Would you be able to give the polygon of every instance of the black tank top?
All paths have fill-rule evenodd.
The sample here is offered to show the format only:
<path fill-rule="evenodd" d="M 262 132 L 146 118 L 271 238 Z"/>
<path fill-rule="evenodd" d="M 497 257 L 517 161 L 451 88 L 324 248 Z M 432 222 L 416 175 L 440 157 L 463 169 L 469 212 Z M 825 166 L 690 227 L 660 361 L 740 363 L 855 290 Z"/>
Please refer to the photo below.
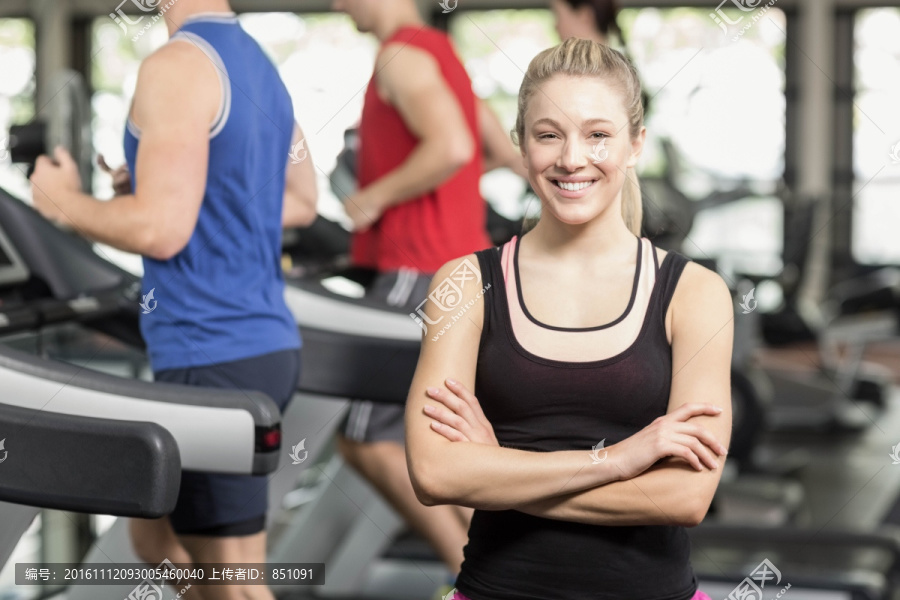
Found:
<path fill-rule="evenodd" d="M 492 284 L 486 295 L 474 390 L 501 446 L 530 451 L 590 450 L 604 438 L 606 447 L 631 436 L 667 412 L 671 382 L 672 356 L 665 328 L 665 313 L 688 258 L 670 250 L 660 265 L 654 248 L 647 239 L 638 239 L 638 255 L 632 294 L 626 311 L 613 322 L 592 328 L 568 329 L 541 324 L 527 311 L 518 286 L 518 242 L 514 239 L 503 248 L 491 248 L 477 253 L 485 286 Z M 690 600 L 698 587 L 689 561 L 690 543 L 685 527 L 678 526 L 601 526 L 541 518 L 513 510 L 475 510 L 456 588 L 472 600 Z M 576 336 L 606 335 L 631 321 L 632 332 L 608 351 L 610 357 L 588 362 L 572 362 L 550 359 L 530 353 L 513 334 L 514 329 L 524 333 L 529 326 Z M 515 262 L 515 277 L 509 264 Z"/>

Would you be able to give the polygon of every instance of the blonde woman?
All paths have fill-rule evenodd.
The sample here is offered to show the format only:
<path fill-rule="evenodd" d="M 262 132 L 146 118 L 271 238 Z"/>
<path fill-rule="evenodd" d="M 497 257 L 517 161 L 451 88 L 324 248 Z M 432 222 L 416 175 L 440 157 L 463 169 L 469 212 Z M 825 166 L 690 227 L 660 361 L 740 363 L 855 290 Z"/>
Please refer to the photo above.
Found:
<path fill-rule="evenodd" d="M 641 198 L 634 171 L 645 136 L 640 86 L 633 67 L 620 53 L 596 42 L 573 38 L 536 56 L 520 89 L 515 133 L 532 187 L 544 203 L 541 217 L 534 229 L 502 246 L 450 261 L 436 273 L 425 308 L 430 323 L 406 406 L 407 459 L 416 496 L 426 505 L 453 504 L 475 508 L 454 600 L 704 599 L 690 565 L 690 546 L 686 529 L 702 522 L 718 484 L 731 432 L 730 365 L 733 335 L 731 297 L 721 278 L 677 253 L 660 251 L 640 236 Z"/>

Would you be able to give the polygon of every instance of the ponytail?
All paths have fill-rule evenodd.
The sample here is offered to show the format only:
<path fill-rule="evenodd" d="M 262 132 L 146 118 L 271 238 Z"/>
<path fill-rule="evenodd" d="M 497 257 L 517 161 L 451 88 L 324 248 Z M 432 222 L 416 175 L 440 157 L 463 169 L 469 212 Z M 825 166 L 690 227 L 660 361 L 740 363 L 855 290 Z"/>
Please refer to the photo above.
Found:
<path fill-rule="evenodd" d="M 622 216 L 625 223 L 629 230 L 636 236 L 641 237 L 642 209 L 642 199 L 639 180 L 634 167 L 627 167 L 625 180 L 622 190 Z"/>

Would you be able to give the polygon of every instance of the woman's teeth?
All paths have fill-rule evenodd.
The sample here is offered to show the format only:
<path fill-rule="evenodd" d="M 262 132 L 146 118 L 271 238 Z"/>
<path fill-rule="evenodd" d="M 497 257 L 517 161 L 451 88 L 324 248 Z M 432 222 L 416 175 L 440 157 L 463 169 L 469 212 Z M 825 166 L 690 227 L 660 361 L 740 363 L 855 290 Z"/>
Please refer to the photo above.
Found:
<path fill-rule="evenodd" d="M 593 181 L 588 181 L 573 183 L 575 182 L 569 182 L 555 181 L 556 185 L 561 188 L 568 191 L 579 191 L 584 189 L 588 187 L 593 184 Z"/>

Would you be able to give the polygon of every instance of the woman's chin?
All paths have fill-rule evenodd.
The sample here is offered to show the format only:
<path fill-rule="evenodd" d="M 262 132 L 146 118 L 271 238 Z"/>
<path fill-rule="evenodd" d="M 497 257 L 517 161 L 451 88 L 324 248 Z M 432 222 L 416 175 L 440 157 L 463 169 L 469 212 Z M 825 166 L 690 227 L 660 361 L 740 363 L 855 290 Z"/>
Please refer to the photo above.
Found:
<path fill-rule="evenodd" d="M 553 202 L 544 205 L 543 213 L 549 212 L 558 221 L 567 225 L 581 225 L 589 222 L 598 216 L 598 212 L 588 205 L 583 205 L 561 204 Z"/>

